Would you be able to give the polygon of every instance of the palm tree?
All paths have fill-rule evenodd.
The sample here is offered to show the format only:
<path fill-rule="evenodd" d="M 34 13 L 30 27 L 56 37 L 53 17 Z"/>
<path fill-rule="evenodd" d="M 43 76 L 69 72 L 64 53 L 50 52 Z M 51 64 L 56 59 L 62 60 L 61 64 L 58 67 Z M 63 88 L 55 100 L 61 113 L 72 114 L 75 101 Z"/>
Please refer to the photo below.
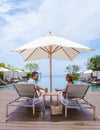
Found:
<path fill-rule="evenodd" d="M 87 69 L 90 69 L 96 71 L 96 70 L 99 71 L 100 69 L 100 56 L 93 56 L 95 57 L 92 57 L 88 60 L 87 65 Z"/>
<path fill-rule="evenodd" d="M 30 71 L 30 72 L 39 70 L 39 65 L 35 63 L 29 63 L 25 65 L 25 69 Z"/>

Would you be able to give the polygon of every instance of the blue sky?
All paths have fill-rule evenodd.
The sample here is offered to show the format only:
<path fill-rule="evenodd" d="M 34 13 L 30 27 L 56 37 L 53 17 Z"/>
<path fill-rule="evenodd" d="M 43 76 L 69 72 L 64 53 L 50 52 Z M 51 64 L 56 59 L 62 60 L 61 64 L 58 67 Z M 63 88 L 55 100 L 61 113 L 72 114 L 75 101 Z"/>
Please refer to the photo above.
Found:
<path fill-rule="evenodd" d="M 53 60 L 53 73 L 55 74 L 64 73 L 65 69 L 66 66 L 70 64 L 76 64 L 80 66 L 81 66 L 81 70 L 85 70 L 87 59 L 93 56 L 98 55 L 100 54 L 100 4 L 100 0 L 0 0 L 0 53 L 0 62 L 5 62 L 3 63 L 9 64 L 16 67 L 23 68 L 26 63 L 23 60 L 20 54 L 15 53 L 10 51 L 22 45 L 46 34 L 50 31 L 56 35 L 79 43 L 95 49 L 95 51 L 91 52 L 83 53 L 79 55 L 72 61 L 57 60 Z M 47 73 L 49 72 L 49 60 L 48 59 L 44 60 L 34 61 L 40 65 L 40 71 L 46 74 Z"/>

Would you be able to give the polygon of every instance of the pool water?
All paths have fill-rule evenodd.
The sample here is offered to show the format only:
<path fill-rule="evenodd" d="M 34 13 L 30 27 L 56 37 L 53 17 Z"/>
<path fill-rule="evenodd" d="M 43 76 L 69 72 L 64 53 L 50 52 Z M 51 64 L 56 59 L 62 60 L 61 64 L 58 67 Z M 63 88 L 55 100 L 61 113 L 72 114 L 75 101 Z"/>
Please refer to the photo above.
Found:
<path fill-rule="evenodd" d="M 55 75 L 54 77 L 53 75 L 52 82 L 52 89 L 54 92 L 55 88 L 59 88 L 62 89 L 66 87 L 67 83 L 67 81 L 65 79 L 65 75 Z M 45 76 L 47 75 L 43 76 L 38 80 L 37 84 L 42 87 L 47 88 L 48 88 L 49 91 L 50 89 L 50 81 L 49 76 Z M 89 90 L 90 91 L 100 91 L 100 86 L 92 84 L 91 83 Z M 0 90 L 14 90 L 14 87 L 12 86 L 8 86 L 4 87 L 0 87 Z M 73 84 L 85 84 L 87 83 L 83 82 L 77 80 L 73 82 L 75 83 Z"/>

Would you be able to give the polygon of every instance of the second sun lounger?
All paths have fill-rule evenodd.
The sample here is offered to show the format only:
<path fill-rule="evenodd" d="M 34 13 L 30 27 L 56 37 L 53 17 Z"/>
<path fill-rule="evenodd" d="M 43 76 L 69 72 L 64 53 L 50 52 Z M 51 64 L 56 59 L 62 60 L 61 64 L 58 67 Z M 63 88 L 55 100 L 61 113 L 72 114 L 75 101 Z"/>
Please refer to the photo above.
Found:
<path fill-rule="evenodd" d="M 67 109 L 70 108 L 74 108 L 79 109 L 88 108 L 93 109 L 93 118 L 95 121 L 95 106 L 90 103 L 86 100 L 85 101 L 85 96 L 88 90 L 89 86 L 90 85 L 68 85 L 67 88 L 66 94 L 66 98 L 61 100 L 61 102 L 65 107 L 65 118 L 67 118 Z"/>

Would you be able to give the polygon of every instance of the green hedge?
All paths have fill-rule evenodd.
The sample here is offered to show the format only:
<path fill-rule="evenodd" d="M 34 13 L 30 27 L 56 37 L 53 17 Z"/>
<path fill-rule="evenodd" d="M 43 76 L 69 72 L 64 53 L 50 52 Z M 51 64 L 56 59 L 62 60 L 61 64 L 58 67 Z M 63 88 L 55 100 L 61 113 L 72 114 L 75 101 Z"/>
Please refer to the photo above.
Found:
<path fill-rule="evenodd" d="M 80 75 L 77 73 L 73 73 L 72 76 L 73 80 L 75 80 L 79 79 Z"/>
<path fill-rule="evenodd" d="M 0 78 L 3 79 L 4 72 L 0 72 Z"/>
<path fill-rule="evenodd" d="M 32 73 L 31 72 L 27 72 L 26 74 L 28 78 L 32 78 Z"/>

